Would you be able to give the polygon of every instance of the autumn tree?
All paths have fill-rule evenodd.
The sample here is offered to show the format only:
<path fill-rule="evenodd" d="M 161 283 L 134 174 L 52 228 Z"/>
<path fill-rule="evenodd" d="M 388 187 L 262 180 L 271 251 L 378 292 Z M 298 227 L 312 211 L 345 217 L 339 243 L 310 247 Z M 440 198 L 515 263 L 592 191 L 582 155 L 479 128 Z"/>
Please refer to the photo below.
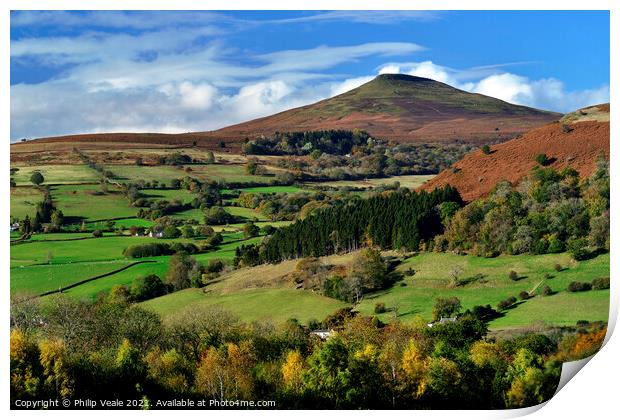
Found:
<path fill-rule="evenodd" d="M 200 281 L 201 271 L 199 263 L 192 257 L 184 253 L 177 253 L 170 258 L 169 266 L 165 276 L 166 283 L 176 290 L 181 290 L 190 287 Z"/>

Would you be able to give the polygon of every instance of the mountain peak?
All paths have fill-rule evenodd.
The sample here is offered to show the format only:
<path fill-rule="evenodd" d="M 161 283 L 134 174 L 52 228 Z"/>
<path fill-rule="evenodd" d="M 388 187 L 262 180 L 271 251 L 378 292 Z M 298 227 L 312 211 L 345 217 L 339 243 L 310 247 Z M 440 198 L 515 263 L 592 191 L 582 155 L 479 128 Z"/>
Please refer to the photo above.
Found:
<path fill-rule="evenodd" d="M 432 79 L 416 76 L 406 74 L 396 73 L 385 73 L 379 75 L 372 80 L 376 81 L 399 82 L 438 82 Z"/>

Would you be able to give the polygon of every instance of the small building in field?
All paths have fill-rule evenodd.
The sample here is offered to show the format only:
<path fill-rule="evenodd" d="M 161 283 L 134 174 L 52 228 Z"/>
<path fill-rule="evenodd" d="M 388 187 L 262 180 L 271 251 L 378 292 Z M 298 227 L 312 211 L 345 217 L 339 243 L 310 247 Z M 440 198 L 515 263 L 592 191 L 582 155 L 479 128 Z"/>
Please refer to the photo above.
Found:
<path fill-rule="evenodd" d="M 317 330 L 314 330 L 310 332 L 310 334 L 318 337 L 324 340 L 328 339 L 330 336 L 334 334 L 334 331 L 332 330 L 326 330 L 321 329 Z"/>

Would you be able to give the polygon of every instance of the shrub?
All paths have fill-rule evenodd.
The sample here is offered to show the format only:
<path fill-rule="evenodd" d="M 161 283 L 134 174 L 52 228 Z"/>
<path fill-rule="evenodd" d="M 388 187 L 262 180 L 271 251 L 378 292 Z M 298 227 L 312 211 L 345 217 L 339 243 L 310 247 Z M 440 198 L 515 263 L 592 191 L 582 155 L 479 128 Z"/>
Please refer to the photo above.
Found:
<path fill-rule="evenodd" d="M 377 302 L 374 309 L 374 313 L 378 314 L 385 313 L 386 311 L 385 303 L 381 302 L 378 303 Z"/>
<path fill-rule="evenodd" d="M 584 283 L 573 281 L 573 283 L 572 281 L 566 289 L 570 292 L 578 292 L 591 290 L 592 287 L 590 283 L 584 282 Z"/>
<path fill-rule="evenodd" d="M 562 129 L 563 133 L 570 133 L 574 129 L 567 124 L 562 124 Z"/>
<path fill-rule="evenodd" d="M 587 249 L 587 240 L 584 238 L 580 238 L 578 239 L 570 240 L 568 244 L 568 250 L 570 254 L 575 260 L 580 261 L 589 259 L 591 257 L 591 253 Z"/>
<path fill-rule="evenodd" d="M 548 285 L 544 285 L 541 290 L 541 295 L 544 296 L 548 296 L 552 294 L 552 290 Z"/>
<path fill-rule="evenodd" d="M 167 287 L 159 277 L 154 274 L 149 274 L 151 275 L 136 278 L 131 286 L 131 295 L 134 301 L 143 301 L 167 294 Z"/>
<path fill-rule="evenodd" d="M 447 298 L 436 298 L 435 303 L 433 310 L 433 319 L 438 320 L 443 317 L 450 317 L 456 314 L 458 314 L 461 308 L 461 304 L 460 300 L 456 297 L 451 297 Z"/>
<path fill-rule="evenodd" d="M 526 300 L 530 298 L 531 297 L 529 293 L 526 291 L 521 291 L 518 296 L 522 300 Z"/>
<path fill-rule="evenodd" d="M 103 232 L 101 230 L 97 229 L 98 230 L 94 230 L 92 234 L 94 238 L 99 238 L 103 236 Z"/>
<path fill-rule="evenodd" d="M 594 290 L 598 290 L 609 289 L 610 287 L 610 278 L 608 277 L 600 277 L 602 278 L 597 278 L 591 281 L 591 288 Z"/>
<path fill-rule="evenodd" d="M 518 280 L 518 273 L 516 271 L 512 270 L 513 271 L 510 271 L 508 275 L 509 279 L 513 280 L 514 281 Z"/>
<path fill-rule="evenodd" d="M 491 153 L 491 150 L 489 145 L 484 145 L 481 149 L 483 153 L 487 155 Z"/>
<path fill-rule="evenodd" d="M 554 266 L 555 271 L 557 272 L 561 272 L 563 269 L 562 265 L 558 263 L 557 262 Z"/>
<path fill-rule="evenodd" d="M 38 186 L 44 182 L 44 178 L 42 174 L 38 171 L 34 171 L 36 172 L 33 172 L 30 178 L 31 183 Z"/>
<path fill-rule="evenodd" d="M 505 310 L 509 308 L 516 303 L 517 299 L 513 296 L 499 302 L 497 306 L 498 309 L 501 310 Z"/>
<path fill-rule="evenodd" d="M 221 272 L 224 268 L 225 263 L 221 260 L 210 260 L 208 264 L 207 263 L 206 271 L 210 273 L 217 273 Z"/>
<path fill-rule="evenodd" d="M 547 165 L 549 163 L 549 159 L 546 154 L 542 153 L 543 154 L 539 154 L 535 157 L 535 161 L 539 164 L 543 166 Z"/>
<path fill-rule="evenodd" d="M 487 304 L 486 306 L 478 305 L 473 307 L 471 311 L 469 309 L 466 313 L 470 313 L 477 318 L 481 320 L 488 321 L 496 318 L 500 315 L 495 309 L 491 308 L 491 306 Z"/>

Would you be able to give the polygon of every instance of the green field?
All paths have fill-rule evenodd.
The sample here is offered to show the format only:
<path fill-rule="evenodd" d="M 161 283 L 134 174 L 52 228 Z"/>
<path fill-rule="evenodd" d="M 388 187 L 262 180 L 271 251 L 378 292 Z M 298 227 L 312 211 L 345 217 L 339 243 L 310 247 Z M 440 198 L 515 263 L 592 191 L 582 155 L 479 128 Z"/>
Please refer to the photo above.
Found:
<path fill-rule="evenodd" d="M 567 254 L 505 256 L 494 258 L 487 258 L 446 254 L 426 253 L 407 259 L 398 269 L 403 272 L 412 267 L 416 274 L 404 278 L 405 287 L 398 284 L 388 290 L 365 297 L 358 308 L 362 313 L 372 314 L 375 303 L 382 302 L 389 308 L 398 308 L 398 319 L 407 322 L 419 315 L 427 320 L 431 319 L 435 298 L 457 296 L 461 301 L 464 309 L 489 304 L 493 307 L 500 301 L 511 296 L 517 297 L 520 291 L 532 291 L 538 285 L 549 285 L 556 294 L 545 297 L 535 297 L 506 312 L 504 316 L 491 322 L 492 328 L 521 326 L 540 321 L 561 325 L 574 325 L 577 320 L 607 320 L 608 314 L 609 290 L 574 293 L 564 291 L 571 281 L 590 281 L 596 277 L 609 277 L 609 254 L 601 255 L 594 259 L 577 263 L 573 262 Z M 455 287 L 451 285 L 450 273 L 456 265 L 462 268 L 461 281 L 472 281 L 465 285 Z M 513 269 L 522 278 L 517 281 L 510 280 L 507 275 Z M 558 273 L 553 268 L 556 262 L 566 268 Z M 381 316 L 387 319 L 394 316 L 394 311 Z M 554 278 L 544 279 L 545 272 Z"/>
<path fill-rule="evenodd" d="M 213 164 L 209 165 L 193 165 L 189 166 L 192 170 L 188 175 L 203 180 L 214 180 L 220 182 L 232 182 L 236 183 L 255 182 L 268 183 L 276 179 L 272 176 L 254 175 L 246 174 L 245 165 L 235 164 L 237 165 L 225 164 Z"/>
<path fill-rule="evenodd" d="M 192 164 L 179 168 L 164 165 L 158 166 L 111 165 L 105 167 L 106 169 L 111 170 L 115 176 L 116 180 L 124 182 L 143 180 L 149 182 L 156 180 L 161 183 L 162 182 L 169 186 L 173 179 L 181 179 L 187 176 L 203 180 L 210 180 L 232 182 L 258 182 L 267 183 L 273 181 L 274 176 L 250 175 L 245 172 L 245 166 L 241 164 L 214 164 L 208 165 L 196 164 Z"/>
<path fill-rule="evenodd" d="M 136 260 L 123 257 L 122 250 L 130 245 L 157 242 L 187 242 L 189 239 L 177 239 L 165 240 L 146 237 L 116 236 L 108 233 L 102 238 L 95 238 L 87 233 L 53 233 L 33 235 L 29 242 L 11 246 L 11 292 L 38 293 L 54 290 L 85 279 L 112 271 L 136 261 L 155 261 L 131 267 L 124 271 L 81 285 L 65 292 L 70 295 L 82 298 L 94 298 L 101 290 L 108 290 L 115 284 L 131 284 L 136 277 L 149 274 L 155 274 L 163 278 L 168 267 L 169 256 L 151 257 Z M 214 259 L 219 259 L 230 262 L 234 257 L 236 247 L 242 244 L 257 243 L 261 238 L 244 240 L 240 232 L 223 233 L 224 242 L 216 249 L 211 252 L 193 255 L 196 260 L 205 264 Z"/>
<path fill-rule="evenodd" d="M 149 220 L 133 217 L 131 218 L 114 219 L 114 227 L 119 228 L 126 229 L 132 226 L 143 227 L 152 227 L 155 223 Z M 85 224 L 88 229 L 104 229 L 107 225 L 106 221 L 101 221 L 97 222 L 89 222 Z"/>
<path fill-rule="evenodd" d="M 33 187 L 14 187 L 10 189 L 10 216 L 21 220 L 27 215 L 32 218 L 36 210 L 36 206 L 38 202 L 42 201 L 43 197 L 40 191 Z"/>
<path fill-rule="evenodd" d="M 165 183 L 168 187 L 173 179 L 182 179 L 187 175 L 184 171 L 173 166 L 168 166 L 164 165 L 160 166 L 146 166 L 124 165 L 109 165 L 105 168 L 113 172 L 115 181 L 124 182 L 134 182 L 142 180 L 142 181 L 149 182 L 156 180 L 160 183 Z"/>
<path fill-rule="evenodd" d="M 250 322 L 258 320 L 263 321 L 283 322 L 291 318 L 295 318 L 306 324 L 311 319 L 321 320 L 346 304 L 342 302 L 322 296 L 310 291 L 283 289 L 273 289 L 251 290 L 223 295 L 212 295 L 205 293 L 200 289 L 187 289 L 176 293 L 161 297 L 139 304 L 144 307 L 165 316 L 194 305 L 199 306 L 217 306 L 234 313 L 244 321 Z"/>
<path fill-rule="evenodd" d="M 11 265 L 28 265 L 46 263 L 50 258 L 53 264 L 60 264 L 90 261 L 98 261 L 124 258 L 122 254 L 123 249 L 131 245 L 158 242 L 184 242 L 188 239 L 172 239 L 168 240 L 156 239 L 144 236 L 140 237 L 124 236 L 105 236 L 101 238 L 96 238 L 82 233 L 80 237 L 84 237 L 88 239 L 67 241 L 59 240 L 51 240 L 37 241 L 11 246 Z"/>
<path fill-rule="evenodd" d="M 115 218 L 125 218 L 135 216 L 137 209 L 129 206 L 128 200 L 117 191 L 110 187 L 108 193 L 101 193 L 100 189 L 98 185 L 63 185 L 51 187 L 51 192 L 52 198 L 57 208 L 63 211 L 65 218 L 68 218 L 69 223 L 78 223 L 82 220 L 103 220 Z"/>
<path fill-rule="evenodd" d="M 12 168 L 19 168 L 19 171 L 12 177 L 18 185 L 32 185 L 30 178 L 33 172 L 40 171 L 44 177 L 44 181 L 43 185 L 54 184 L 73 184 L 98 182 L 101 177 L 97 172 L 85 165 L 42 165 L 38 166 L 12 166 Z"/>
<path fill-rule="evenodd" d="M 10 269 L 11 279 L 11 293 L 18 292 L 29 294 L 39 294 L 58 289 L 88 278 L 111 272 L 129 264 L 125 261 L 105 261 L 107 262 L 42 265 L 38 265 L 22 267 L 14 267 Z"/>
<path fill-rule="evenodd" d="M 153 200 L 179 200 L 184 203 L 188 203 L 192 201 L 196 196 L 189 191 L 184 189 L 175 190 L 171 189 L 145 189 L 140 191 L 144 197 Z"/>
<path fill-rule="evenodd" d="M 204 223 L 204 210 L 200 209 L 191 208 L 191 209 L 180 212 L 175 213 L 170 215 L 172 217 L 176 219 L 187 220 L 191 219 L 196 220 L 200 223 Z"/>
<path fill-rule="evenodd" d="M 518 294 L 521 290 L 530 291 L 547 283 L 555 293 L 546 297 L 534 297 L 506 311 L 503 316 L 491 322 L 491 329 L 517 328 L 541 322 L 551 325 L 573 325 L 580 320 L 596 321 L 608 319 L 609 290 L 569 293 L 564 290 L 571 281 L 590 281 L 595 277 L 609 276 L 609 255 L 602 255 L 589 261 L 574 263 L 567 254 L 532 256 L 504 256 L 492 259 L 446 254 L 424 253 L 405 260 L 397 270 L 405 272 L 410 268 L 417 270 L 415 274 L 404 278 L 405 287 L 398 283 L 389 289 L 366 296 L 355 309 L 366 315 L 374 315 L 374 305 L 379 302 L 385 303 L 389 311 L 378 316 L 388 323 L 395 319 L 407 323 L 419 316 L 429 322 L 432 318 L 432 309 L 437 297 L 459 297 L 464 310 L 477 305 L 496 305 L 499 301 Z M 292 317 L 304 320 L 312 318 L 322 319 L 324 313 L 347 304 L 307 291 L 293 290 L 291 284 L 278 280 L 294 269 L 296 261 L 288 261 L 277 265 L 265 265 L 244 269 L 225 275 L 217 282 L 201 291 L 196 289 L 178 292 L 141 304 L 165 316 L 173 313 L 189 304 L 209 305 L 221 305 L 247 321 L 269 319 L 280 321 Z M 450 272 L 455 265 L 462 267 L 461 279 L 466 285 L 451 286 Z M 353 256 L 349 255 L 325 257 L 327 264 L 341 264 L 349 262 Z M 298 308 L 310 299 L 299 291 L 311 294 L 313 307 Z M 508 279 L 509 270 L 516 270 L 521 278 L 516 281 Z M 553 268 L 556 262 L 567 268 L 558 273 Z M 291 304 L 292 298 L 299 299 L 297 305 Z M 545 272 L 555 277 L 544 279 Z M 242 303 L 247 298 L 252 302 Z"/>
<path fill-rule="evenodd" d="M 265 221 L 266 217 L 256 210 L 242 207 L 232 206 L 225 206 L 224 209 L 229 213 L 235 216 L 250 220 L 258 219 L 260 221 Z"/>

